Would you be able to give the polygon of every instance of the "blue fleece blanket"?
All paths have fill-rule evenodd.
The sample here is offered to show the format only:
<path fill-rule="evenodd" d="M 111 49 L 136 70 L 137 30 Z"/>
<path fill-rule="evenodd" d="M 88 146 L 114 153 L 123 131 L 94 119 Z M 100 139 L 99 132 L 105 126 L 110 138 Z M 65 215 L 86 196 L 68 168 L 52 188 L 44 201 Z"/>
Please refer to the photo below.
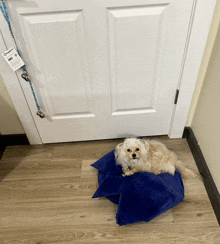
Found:
<path fill-rule="evenodd" d="M 116 216 L 116 221 L 120 226 L 140 222 L 147 222 L 177 205 L 184 199 L 184 187 L 180 173 L 176 171 L 174 176 L 167 173 L 164 173 L 156 176 L 155 174 L 146 172 L 140 172 L 131 176 L 123 177 L 122 175 L 122 170 L 121 166 L 115 164 L 114 150 L 113 150 L 90 166 L 92 166 L 99 170 L 98 177 L 99 186 L 92 198 L 107 197 L 112 202 L 118 204 L 118 208 Z"/>

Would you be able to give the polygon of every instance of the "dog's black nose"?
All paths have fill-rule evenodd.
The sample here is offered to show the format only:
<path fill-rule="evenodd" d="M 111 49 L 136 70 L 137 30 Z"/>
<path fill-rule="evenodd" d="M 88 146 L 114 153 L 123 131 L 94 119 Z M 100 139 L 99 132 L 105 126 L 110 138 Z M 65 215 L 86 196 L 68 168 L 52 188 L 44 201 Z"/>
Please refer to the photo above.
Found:
<path fill-rule="evenodd" d="M 136 154 L 132 154 L 132 157 L 135 158 L 136 156 Z"/>

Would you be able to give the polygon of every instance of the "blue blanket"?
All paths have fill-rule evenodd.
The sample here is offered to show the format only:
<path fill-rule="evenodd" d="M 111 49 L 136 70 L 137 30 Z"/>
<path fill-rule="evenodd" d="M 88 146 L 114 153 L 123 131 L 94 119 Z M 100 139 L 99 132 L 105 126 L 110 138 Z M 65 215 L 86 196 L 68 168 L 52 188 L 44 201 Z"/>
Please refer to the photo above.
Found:
<path fill-rule="evenodd" d="M 176 171 L 174 176 L 167 173 L 156 175 L 152 173 L 142 172 L 137 173 L 131 176 L 123 177 L 122 175 L 122 170 L 121 166 L 115 164 L 114 150 L 113 150 L 90 166 L 92 166 L 99 170 L 98 177 L 99 186 L 92 198 L 107 197 L 112 202 L 118 204 L 118 208 L 116 216 L 116 221 L 120 226 L 140 222 L 147 222 L 177 205 L 184 199 L 184 187 L 180 173 Z"/>

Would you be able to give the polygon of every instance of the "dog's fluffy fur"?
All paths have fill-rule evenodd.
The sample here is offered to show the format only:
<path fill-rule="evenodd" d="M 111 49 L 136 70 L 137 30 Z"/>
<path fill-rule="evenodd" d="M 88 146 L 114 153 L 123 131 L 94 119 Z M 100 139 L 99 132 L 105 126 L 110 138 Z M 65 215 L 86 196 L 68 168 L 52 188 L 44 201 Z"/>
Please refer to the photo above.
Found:
<path fill-rule="evenodd" d="M 116 164 L 120 165 L 122 166 L 123 176 L 129 176 L 135 173 L 140 172 L 149 172 L 153 173 L 157 175 L 161 173 L 165 173 L 167 172 L 174 175 L 176 169 L 181 173 L 182 177 L 189 178 L 197 178 L 201 179 L 201 177 L 198 173 L 191 170 L 185 167 L 177 158 L 175 153 L 167 149 L 165 145 L 157 141 L 153 140 L 145 140 L 134 138 L 127 138 L 124 142 L 117 145 L 115 149 L 115 154 Z"/>

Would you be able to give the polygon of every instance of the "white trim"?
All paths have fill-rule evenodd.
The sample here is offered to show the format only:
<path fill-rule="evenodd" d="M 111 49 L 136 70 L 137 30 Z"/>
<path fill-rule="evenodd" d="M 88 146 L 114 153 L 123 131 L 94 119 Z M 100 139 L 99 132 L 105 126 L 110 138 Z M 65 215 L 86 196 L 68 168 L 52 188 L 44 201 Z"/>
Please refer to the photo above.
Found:
<path fill-rule="evenodd" d="M 194 17 L 191 30 L 185 61 L 183 68 L 182 77 L 180 81 L 179 92 L 179 96 L 177 104 L 174 108 L 173 115 L 170 128 L 169 137 L 172 138 L 181 138 L 187 119 L 194 90 L 199 72 L 200 67 L 210 27 L 215 7 L 217 0 L 197 0 L 196 2 Z"/>
<path fill-rule="evenodd" d="M 11 98 L 20 120 L 22 124 L 30 144 L 42 144 L 40 136 L 38 132 L 25 97 L 17 75 L 20 72 L 14 72 L 4 60 L 0 58 L 0 73 Z M 11 47 L 15 47 L 14 41 L 10 34 L 8 27 L 4 18 L 0 11 L 0 24 L 1 28 L 0 31 L 0 56 L 4 52 Z M 4 40 L 3 38 L 4 35 Z"/>
<path fill-rule="evenodd" d="M 216 4 L 216 0 L 195 0 L 196 4 L 194 18 L 192 23 L 192 27 L 188 44 L 188 48 L 183 65 L 183 69 L 182 76 L 180 80 L 179 89 L 180 91 L 177 105 L 174 106 L 169 135 L 170 138 L 181 138 L 185 125 L 190 107 L 190 105 L 194 90 L 198 74 L 209 31 L 214 10 Z M 18 75 L 20 75 L 21 71 L 13 72 L 6 62 L 1 61 L 0 70 L 3 79 L 22 124 L 29 140 L 30 144 L 42 144 L 41 140 L 25 97 L 21 87 Z M 0 23 L 2 35 L 0 32 L 0 49 L 1 53 L 10 47 L 16 47 L 11 36 L 6 22 L 2 14 L 0 12 Z M 28 96 L 31 104 L 35 104 L 32 96 Z"/>

